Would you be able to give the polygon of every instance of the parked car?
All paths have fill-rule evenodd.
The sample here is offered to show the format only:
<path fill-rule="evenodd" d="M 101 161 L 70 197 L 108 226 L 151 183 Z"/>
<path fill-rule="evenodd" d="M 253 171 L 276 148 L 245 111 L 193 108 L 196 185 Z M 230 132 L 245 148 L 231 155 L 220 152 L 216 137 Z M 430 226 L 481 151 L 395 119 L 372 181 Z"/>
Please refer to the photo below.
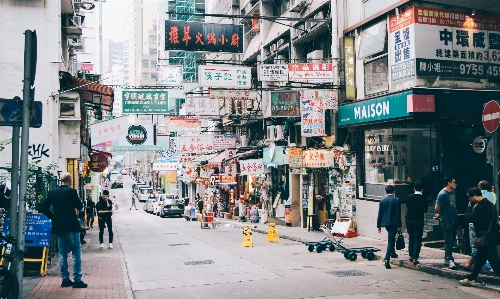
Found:
<path fill-rule="evenodd" d="M 148 195 L 145 202 L 145 211 L 149 213 L 153 213 L 153 208 L 155 204 L 158 199 L 154 194 L 148 194 Z"/>
<path fill-rule="evenodd" d="M 180 200 L 176 198 L 172 198 L 169 196 L 170 197 L 164 199 L 160 208 L 160 217 L 175 216 L 173 215 L 182 217 L 184 212 L 184 207 L 183 200 Z"/>
<path fill-rule="evenodd" d="M 117 184 L 117 188 L 123 188 L 123 176 L 119 174 L 118 176 L 117 174 L 116 180 Z"/>
<path fill-rule="evenodd" d="M 138 192 L 137 194 L 139 202 L 146 202 L 146 201 L 150 194 L 153 194 L 153 190 L 151 187 L 147 186 L 148 187 L 140 187 Z"/>
<path fill-rule="evenodd" d="M 120 173 L 123 175 L 127 175 L 128 173 L 129 172 L 125 169 L 122 169 Z"/>
<path fill-rule="evenodd" d="M 153 214 L 159 216 L 160 216 L 160 214 L 159 212 L 164 199 L 166 198 L 161 196 L 164 194 L 159 194 L 161 195 L 157 195 L 157 199 L 153 204 Z"/>
<path fill-rule="evenodd" d="M 118 170 L 114 169 L 111 171 L 111 174 L 118 174 Z"/>

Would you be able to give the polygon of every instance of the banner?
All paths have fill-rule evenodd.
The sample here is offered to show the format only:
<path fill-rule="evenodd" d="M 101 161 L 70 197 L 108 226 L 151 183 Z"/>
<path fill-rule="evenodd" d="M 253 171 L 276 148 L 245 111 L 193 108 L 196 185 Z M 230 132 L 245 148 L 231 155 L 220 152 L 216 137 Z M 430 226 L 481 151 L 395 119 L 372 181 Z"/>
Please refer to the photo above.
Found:
<path fill-rule="evenodd" d="M 303 82 L 314 83 L 324 83 L 333 82 L 334 77 L 333 68 L 331 63 L 296 63 L 294 64 L 288 64 L 289 74 L 289 81 Z"/>
<path fill-rule="evenodd" d="M 214 99 L 207 97 L 186 97 L 185 108 L 186 115 L 207 116 L 220 116 L 219 99 Z"/>
<path fill-rule="evenodd" d="M 355 43 L 355 36 L 344 36 L 344 67 L 345 73 L 344 71 L 346 94 L 346 99 L 352 100 L 356 100 L 356 89 L 355 74 L 356 66 Z"/>
<path fill-rule="evenodd" d="M 122 96 L 123 106 L 122 108 L 123 114 L 168 114 L 168 91 L 164 90 L 130 90 L 124 89 L 126 90 L 122 90 Z"/>
<path fill-rule="evenodd" d="M 211 89 L 210 92 L 210 98 L 213 99 L 221 99 L 242 100 L 249 100 L 254 101 L 259 99 L 259 95 L 258 95 L 257 91 L 245 90 L 223 90 Z"/>
<path fill-rule="evenodd" d="M 303 150 L 303 161 L 304 167 L 314 168 L 334 167 L 334 155 L 333 151 L 327 150 Z"/>
<path fill-rule="evenodd" d="M 178 137 L 179 143 L 179 153 L 183 154 L 190 153 L 204 153 L 214 151 L 213 145 L 214 139 L 214 135 L 201 135 L 197 136 L 182 136 Z"/>
<path fill-rule="evenodd" d="M 195 51 L 224 53 L 236 53 L 243 54 L 244 47 L 243 42 L 244 38 L 243 31 L 243 25 L 221 24 L 206 23 L 202 22 L 187 21 L 165 20 L 165 51 Z"/>
<path fill-rule="evenodd" d="M 201 129 L 201 121 L 197 119 L 185 118 L 170 118 L 167 122 L 167 128 L 169 132 L 179 132 L 200 133 Z"/>
<path fill-rule="evenodd" d="M 243 160 L 239 161 L 240 167 L 240 174 L 243 175 L 264 174 L 265 168 L 264 164 L 263 163 L 263 159 L 250 159 L 248 160 Z"/>
<path fill-rule="evenodd" d="M 117 139 L 117 137 L 124 136 L 127 134 L 127 130 L 129 126 L 127 116 L 117 118 L 96 123 L 90 125 L 91 133 L 91 138 L 92 146 L 107 142 L 108 141 Z"/>
<path fill-rule="evenodd" d="M 300 89 L 300 100 L 301 122 L 301 135 L 306 137 L 321 136 L 326 136 L 325 127 L 325 109 L 332 109 L 337 110 L 337 100 L 335 91 L 326 90 Z"/>
<path fill-rule="evenodd" d="M 201 65 L 198 68 L 198 74 L 199 86 L 206 87 L 213 87 L 236 88 L 251 88 L 251 67 L 218 66 Z"/>
<path fill-rule="evenodd" d="M 182 83 L 183 77 L 183 69 L 182 65 L 161 65 L 157 64 L 156 67 L 156 79 L 157 85 L 178 85 Z"/>
<path fill-rule="evenodd" d="M 177 163 L 153 163 L 153 171 L 176 171 L 177 169 Z"/>
<path fill-rule="evenodd" d="M 169 147 L 165 145 L 160 145 L 140 146 L 117 146 L 113 145 L 111 150 L 115 153 L 136 152 L 157 152 L 168 151 Z"/>
<path fill-rule="evenodd" d="M 285 82 L 289 80 L 289 76 L 288 65 L 286 64 L 259 64 L 258 69 L 258 80 L 261 81 L 266 81 L 277 82 L 281 81 Z"/>
<path fill-rule="evenodd" d="M 213 137 L 213 141 L 214 149 L 217 150 L 223 149 L 234 148 L 236 147 L 236 136 L 234 135 L 214 135 Z"/>
<path fill-rule="evenodd" d="M 113 142 L 113 146 L 134 146 L 145 145 L 149 146 L 151 145 L 155 145 L 155 132 L 153 124 L 143 124 L 139 125 L 130 125 L 127 127 L 126 134 L 121 136 L 117 140 L 117 142 Z"/>

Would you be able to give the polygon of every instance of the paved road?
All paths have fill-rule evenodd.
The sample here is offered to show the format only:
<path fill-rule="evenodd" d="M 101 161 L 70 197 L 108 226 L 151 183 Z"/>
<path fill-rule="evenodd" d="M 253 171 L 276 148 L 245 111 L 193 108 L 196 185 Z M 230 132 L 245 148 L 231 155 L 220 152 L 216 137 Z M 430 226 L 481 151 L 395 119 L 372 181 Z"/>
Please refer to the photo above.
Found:
<path fill-rule="evenodd" d="M 266 243 L 264 234 L 254 234 L 254 248 L 242 248 L 242 230 L 232 227 L 219 227 L 215 229 L 200 229 L 199 222 L 189 222 L 182 218 L 159 218 L 143 211 L 141 202 L 138 206 L 139 210 L 130 210 L 132 180 L 124 175 L 125 183 L 123 189 L 112 190 L 111 195 L 117 196 L 120 208 L 113 217 L 118 237 L 114 250 L 123 253 L 127 272 L 124 276 L 135 298 L 312 298 L 334 298 L 338 299 L 357 298 L 499 298 L 498 290 L 487 287 L 468 288 L 460 286 L 456 281 L 408 269 L 394 267 L 390 270 L 386 270 L 381 261 L 369 261 L 360 258 L 355 262 L 346 261 L 338 252 L 309 253 L 304 245 L 284 239 L 279 243 Z"/>

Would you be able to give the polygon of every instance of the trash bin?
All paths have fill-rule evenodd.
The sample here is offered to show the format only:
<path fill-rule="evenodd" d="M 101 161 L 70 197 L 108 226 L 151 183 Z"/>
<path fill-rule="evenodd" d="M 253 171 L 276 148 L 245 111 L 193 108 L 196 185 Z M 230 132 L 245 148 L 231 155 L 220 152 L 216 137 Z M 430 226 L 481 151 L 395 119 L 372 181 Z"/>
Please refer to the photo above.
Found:
<path fill-rule="evenodd" d="M 196 217 L 196 208 L 192 207 L 191 206 L 190 213 L 190 217 L 191 219 L 195 219 Z"/>
<path fill-rule="evenodd" d="M 206 222 L 213 222 L 214 212 L 207 212 L 205 213 L 206 215 Z"/>

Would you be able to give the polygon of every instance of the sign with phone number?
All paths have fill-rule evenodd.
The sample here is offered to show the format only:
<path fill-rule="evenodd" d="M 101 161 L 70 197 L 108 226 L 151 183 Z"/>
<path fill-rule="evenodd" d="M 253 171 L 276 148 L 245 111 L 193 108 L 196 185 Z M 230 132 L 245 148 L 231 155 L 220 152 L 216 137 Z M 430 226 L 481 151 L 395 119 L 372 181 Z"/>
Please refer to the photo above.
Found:
<path fill-rule="evenodd" d="M 417 58 L 416 68 L 417 76 L 431 76 L 454 77 L 469 78 L 484 79 L 488 79 L 489 82 L 500 82 L 500 65 L 496 65 L 485 63 L 467 62 L 435 60 L 431 59 L 421 59 Z"/>

